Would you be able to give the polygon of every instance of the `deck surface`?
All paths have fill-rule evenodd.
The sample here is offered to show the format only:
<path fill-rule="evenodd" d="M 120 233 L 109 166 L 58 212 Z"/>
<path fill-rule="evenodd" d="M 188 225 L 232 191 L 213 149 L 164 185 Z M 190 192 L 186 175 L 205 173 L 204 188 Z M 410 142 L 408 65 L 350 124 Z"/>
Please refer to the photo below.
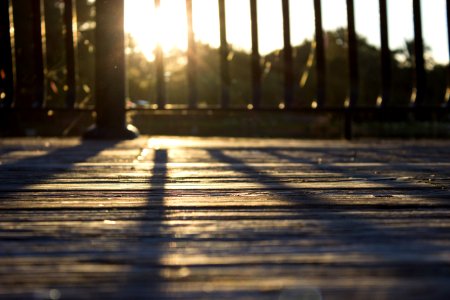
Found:
<path fill-rule="evenodd" d="M 0 141 L 0 299 L 314 299 L 450 299 L 450 141 L 363 141 L 350 143 L 342 141 L 307 141 L 263 139 L 187 138 L 143 137 L 134 141 L 118 142 L 82 142 L 76 139 L 4 139 Z"/>

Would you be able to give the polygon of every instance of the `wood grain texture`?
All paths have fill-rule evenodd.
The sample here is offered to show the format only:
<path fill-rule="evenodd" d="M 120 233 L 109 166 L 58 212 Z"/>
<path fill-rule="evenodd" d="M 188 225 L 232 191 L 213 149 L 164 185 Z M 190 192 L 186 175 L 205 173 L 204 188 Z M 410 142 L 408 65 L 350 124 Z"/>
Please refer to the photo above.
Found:
<path fill-rule="evenodd" d="M 123 142 L 85 141 L 74 139 L 4 139 L 0 141 L 0 299 L 326 299 L 450 299 L 450 141 L 309 141 L 274 139 L 143 137 L 136 140 Z"/>

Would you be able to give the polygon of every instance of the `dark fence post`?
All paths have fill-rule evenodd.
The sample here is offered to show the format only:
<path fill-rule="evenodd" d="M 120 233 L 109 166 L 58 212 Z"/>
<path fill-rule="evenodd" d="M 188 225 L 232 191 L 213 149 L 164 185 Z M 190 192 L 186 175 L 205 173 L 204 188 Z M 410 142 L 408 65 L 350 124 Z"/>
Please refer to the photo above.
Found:
<path fill-rule="evenodd" d="M 44 73 L 46 63 L 45 62 L 44 44 L 43 40 L 42 31 L 43 16 L 42 9 L 42 0 L 33 0 L 32 3 L 33 19 L 32 17 L 33 29 L 33 44 L 35 48 L 33 60 L 34 59 L 36 63 L 36 94 L 35 103 L 36 107 L 44 107 L 46 99 L 46 79 Z"/>
<path fill-rule="evenodd" d="M 380 20 L 381 46 L 381 78 L 382 84 L 381 103 L 377 103 L 377 105 L 384 107 L 390 102 L 391 92 L 391 82 L 392 78 L 391 61 L 391 54 L 389 44 L 388 17 L 387 19 L 387 5 L 386 0 L 379 0 Z"/>
<path fill-rule="evenodd" d="M 160 39 L 159 41 L 158 39 L 155 51 L 156 78 L 156 84 L 157 98 L 156 100 L 158 109 L 164 109 L 166 104 L 166 96 L 165 81 L 164 60 L 164 56 L 162 47 Z M 155 6 L 156 14 L 159 15 L 160 5 L 160 0 L 154 0 Z M 160 19 L 160 15 L 156 18 Z"/>
<path fill-rule="evenodd" d="M 194 32 L 193 27 L 192 2 L 192 0 L 186 0 L 187 23 L 188 35 L 188 48 L 187 53 L 188 63 L 187 67 L 188 89 L 189 93 L 188 98 L 188 102 L 189 108 L 197 108 L 197 94 L 196 71 L 197 67 L 196 60 L 196 48 Z"/>
<path fill-rule="evenodd" d="M 125 95 L 125 83 L 124 18 L 124 0 L 96 0 L 96 29 L 95 36 L 96 40 L 95 57 L 96 61 L 95 65 L 96 95 L 96 110 L 97 114 L 96 127 L 87 132 L 85 138 L 114 139 L 130 139 L 137 136 L 137 131 L 131 126 L 126 126 Z"/>
<path fill-rule="evenodd" d="M 226 28 L 226 21 L 225 0 L 218 0 L 219 8 L 220 33 L 220 62 L 221 84 L 221 108 L 228 108 L 230 100 L 230 88 L 231 84 L 228 59 L 229 51 L 227 39 Z"/>
<path fill-rule="evenodd" d="M 13 103 L 14 93 L 13 64 L 11 43 L 10 28 L 9 5 L 9 1 L 0 1 L 0 107 L 11 107 Z"/>
<path fill-rule="evenodd" d="M 32 0 L 28 1 L 13 1 L 13 15 L 15 31 L 14 37 L 15 53 L 16 79 L 15 107 L 35 108 L 43 107 L 45 100 L 45 88 L 44 63 L 43 44 L 41 30 L 42 25 L 41 12 L 41 0 Z"/>
<path fill-rule="evenodd" d="M 450 64 L 449 62 L 447 69 L 447 87 L 444 102 L 444 106 L 449 106 L 450 102 Z M 450 54 L 450 0 L 446 0 L 447 23 L 448 46 L 449 52 L 449 56 Z"/>
<path fill-rule="evenodd" d="M 420 0 L 413 0 L 414 24 L 414 42 L 415 82 L 415 90 L 414 95 L 411 99 L 411 105 L 423 105 L 425 100 L 426 88 L 426 79 L 425 68 L 424 51 L 423 38 L 422 27 L 421 4 Z"/>
<path fill-rule="evenodd" d="M 322 21 L 322 17 L 321 0 L 314 0 L 315 22 L 315 32 L 316 54 L 316 62 L 317 90 L 316 94 L 318 107 L 323 107 L 325 103 L 326 99 L 326 66 L 325 53 L 324 38 Z"/>
<path fill-rule="evenodd" d="M 349 89 L 349 97 L 346 110 L 344 130 L 345 130 L 344 134 L 346 139 L 352 139 L 353 133 L 352 134 L 353 109 L 358 101 L 359 93 L 359 77 L 358 54 L 358 48 L 355 24 L 354 5 L 354 0 L 347 0 L 347 8 L 348 30 L 348 49 L 349 71 L 350 86 Z"/>
<path fill-rule="evenodd" d="M 285 81 L 284 79 L 285 100 L 285 104 L 284 102 L 286 108 L 291 108 L 294 100 L 294 80 L 293 59 L 292 48 L 290 38 L 291 38 L 290 29 L 290 15 L 289 0 L 282 0 L 283 27 L 284 49 L 284 73 Z"/>
<path fill-rule="evenodd" d="M 66 108 L 70 108 L 75 106 L 76 98 L 76 43 L 76 29 L 73 25 L 77 23 L 75 7 L 73 4 L 73 0 L 64 0 L 64 15 L 65 37 L 66 62 L 67 76 Z"/>
<path fill-rule="evenodd" d="M 260 109 L 261 99 L 261 68 L 259 48 L 258 29 L 257 0 L 250 0 L 251 20 L 252 51 L 251 67 L 252 73 L 252 105 L 254 109 Z"/>

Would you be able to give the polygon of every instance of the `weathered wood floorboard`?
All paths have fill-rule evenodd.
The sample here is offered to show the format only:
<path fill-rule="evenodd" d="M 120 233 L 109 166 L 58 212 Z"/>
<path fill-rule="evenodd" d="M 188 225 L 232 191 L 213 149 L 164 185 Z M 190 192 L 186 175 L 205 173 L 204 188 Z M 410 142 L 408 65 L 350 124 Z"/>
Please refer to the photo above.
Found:
<path fill-rule="evenodd" d="M 7 299 L 294 299 L 450 299 L 450 141 L 370 141 L 362 142 L 208 138 L 154 138 L 122 142 L 82 142 L 76 139 L 5 139 L 0 142 L 0 299 Z"/>

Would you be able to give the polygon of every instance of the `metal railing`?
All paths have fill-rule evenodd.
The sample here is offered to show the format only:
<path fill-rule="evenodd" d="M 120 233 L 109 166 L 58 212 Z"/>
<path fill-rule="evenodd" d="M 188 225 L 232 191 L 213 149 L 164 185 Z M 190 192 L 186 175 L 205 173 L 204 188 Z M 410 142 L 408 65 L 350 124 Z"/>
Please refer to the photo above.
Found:
<path fill-rule="evenodd" d="M 346 0 L 349 80 L 347 105 L 342 107 L 327 107 L 327 75 L 321 0 L 314 0 L 315 22 L 315 63 L 316 85 L 316 105 L 312 108 L 299 108 L 294 106 L 295 98 L 295 81 L 293 67 L 293 48 L 291 44 L 289 0 L 280 0 L 283 19 L 284 103 L 282 107 L 267 108 L 262 101 L 262 71 L 258 35 L 258 19 L 257 0 L 249 0 L 251 20 L 251 36 L 252 44 L 250 69 L 252 98 L 248 106 L 230 107 L 230 89 L 231 83 L 228 57 L 230 52 L 227 36 L 225 0 L 218 0 L 220 27 L 220 103 L 214 107 L 198 107 L 196 43 L 194 37 L 192 9 L 192 0 L 186 0 L 187 26 L 188 33 L 187 68 L 188 93 L 186 105 L 177 109 L 190 110 L 214 109 L 227 110 L 280 110 L 306 112 L 332 112 L 342 114 L 345 120 L 345 138 L 352 138 L 352 121 L 355 114 L 361 111 L 429 111 L 449 114 L 450 76 L 446 95 L 440 106 L 427 104 L 426 76 L 422 27 L 421 0 L 412 0 L 414 27 L 414 81 L 413 96 L 410 105 L 402 107 L 390 106 L 392 98 L 392 53 L 389 46 L 389 36 L 386 0 L 379 0 L 379 13 L 381 40 L 381 88 L 380 93 L 382 101 L 376 107 L 358 107 L 360 79 L 358 61 L 358 40 L 356 34 L 354 0 Z M 1 72 L 0 89 L 0 106 L 2 110 L 27 109 L 41 110 L 50 109 L 45 103 L 46 83 L 45 71 L 44 10 L 43 0 L 20 1 L 20 5 L 27 5 L 27 9 L 15 10 L 18 1 L 4 1 L 0 2 L 0 68 Z M 125 118 L 126 110 L 125 104 L 126 90 L 125 66 L 124 40 L 124 0 L 96 0 L 96 19 L 95 72 L 96 92 L 95 97 L 96 129 L 87 136 L 104 137 L 131 137 L 135 135 L 127 129 Z M 63 20 L 65 31 L 66 101 L 64 110 L 80 110 L 76 105 L 77 77 L 77 37 L 75 0 L 64 0 Z M 155 109 L 162 110 L 167 108 L 164 73 L 164 56 L 160 47 L 155 50 L 156 86 L 157 96 Z M 16 31 L 14 25 L 25 20 L 29 23 L 28 30 Z M 24 40 L 28 41 L 30 48 L 18 50 L 11 46 L 19 43 L 24 44 Z M 32 69 L 33 78 L 31 80 L 22 75 L 24 68 Z M 450 27 L 450 0 L 447 0 L 447 32 Z M 154 0 L 155 7 L 159 6 L 161 0 Z M 30 64 L 19 63 L 24 61 Z"/>

